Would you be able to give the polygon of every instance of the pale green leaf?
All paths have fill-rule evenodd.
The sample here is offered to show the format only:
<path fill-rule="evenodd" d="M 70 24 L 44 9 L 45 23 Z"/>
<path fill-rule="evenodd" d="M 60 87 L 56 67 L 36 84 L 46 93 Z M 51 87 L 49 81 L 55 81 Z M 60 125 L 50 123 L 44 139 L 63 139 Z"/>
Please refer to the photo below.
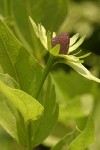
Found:
<path fill-rule="evenodd" d="M 58 56 L 60 49 L 60 45 L 58 44 L 50 50 L 50 53 L 55 56 Z"/>
<path fill-rule="evenodd" d="M 55 31 L 54 33 L 53 31 L 52 37 L 54 38 L 56 35 Z"/>
<path fill-rule="evenodd" d="M 14 138 L 17 142 L 23 145 L 25 145 L 26 142 L 25 131 L 23 124 L 23 120 L 22 117 L 20 117 L 18 110 L 1 92 L 0 95 L 0 124 L 3 129 L 10 134 L 10 136 Z M 12 80 L 14 79 L 9 76 L 10 75 L 4 74 L 0 74 L 0 81 L 1 81 L 12 88 L 18 88 L 18 86 L 16 82 L 17 81 Z"/>
<path fill-rule="evenodd" d="M 87 116 L 92 112 L 93 108 L 93 104 L 94 100 L 92 95 L 90 94 L 86 94 L 79 96 L 75 96 L 75 98 L 71 98 L 69 99 L 71 100 L 67 101 L 68 100 L 60 102 L 60 107 L 59 120 L 65 119 L 65 121 L 67 117 L 74 118 L 78 118 L 82 117 Z M 87 100 L 88 98 L 88 102 Z"/>
<path fill-rule="evenodd" d="M 72 52 L 78 48 L 83 42 L 85 38 L 85 35 L 83 36 L 73 45 L 69 48 L 68 53 Z"/>
<path fill-rule="evenodd" d="M 67 61 L 75 62 L 76 63 L 83 62 L 83 60 L 79 60 L 79 58 L 73 55 L 58 55 L 61 57 L 65 59 L 65 63 Z"/>
<path fill-rule="evenodd" d="M 95 136 L 94 123 L 92 118 L 90 117 L 89 116 L 85 129 L 75 138 L 77 139 L 73 140 L 68 149 L 69 150 L 85 150 L 89 145 L 95 141 Z"/>
<path fill-rule="evenodd" d="M 0 80 L 0 90 L 2 94 L 8 98 L 8 100 L 10 100 L 18 109 L 21 113 L 25 120 L 26 121 L 30 120 L 34 120 L 38 119 L 38 117 L 42 114 L 43 110 L 43 108 L 41 104 L 29 95 L 25 93 L 22 91 L 15 89 L 13 89 L 7 86 L 2 82 Z"/>
<path fill-rule="evenodd" d="M 11 138 L 0 126 L 0 149 L 3 150 L 25 150 L 25 148 L 24 147 L 20 145 Z"/>
<path fill-rule="evenodd" d="M 92 91 L 97 88 L 94 88 L 95 82 L 91 82 L 88 80 L 87 80 L 78 74 L 74 71 L 72 71 L 69 73 L 64 72 L 60 70 L 61 71 L 56 71 L 53 75 L 53 80 L 55 85 L 56 93 L 59 103 L 59 110 L 60 108 L 59 115 L 59 121 L 65 123 L 66 125 L 66 118 L 78 118 L 87 116 L 93 111 L 94 103 L 94 96 L 91 91 Z M 79 86 L 75 86 L 77 83 L 82 83 L 77 85 Z M 74 89 L 74 86 L 76 87 Z M 88 98 L 88 102 L 87 100 Z"/>
<path fill-rule="evenodd" d="M 88 57 L 91 53 L 87 53 L 81 56 L 78 56 L 79 59 L 82 58 Z"/>
<path fill-rule="evenodd" d="M 70 46 L 72 46 L 77 40 L 79 36 L 79 33 L 78 33 L 74 35 L 70 38 Z"/>
<path fill-rule="evenodd" d="M 79 133 L 80 133 L 78 129 L 77 128 L 72 132 L 70 133 L 65 135 L 53 148 L 50 149 L 53 150 L 68 150 L 68 147 L 70 143 L 74 140 Z"/>
<path fill-rule="evenodd" d="M 30 16 L 29 18 L 33 27 L 35 33 L 40 40 L 43 45 L 46 49 L 48 49 L 47 42 L 47 37 L 45 28 L 40 24 L 38 24 L 38 27 Z"/>
<path fill-rule="evenodd" d="M 23 46 L 15 37 L 9 29 L 1 19 L 0 21 L 0 65 L 2 69 L 1 68 L 2 73 L 6 73 L 8 74 L 16 80 L 19 85 L 20 89 L 28 93 L 29 94 L 33 95 L 34 91 L 36 87 L 37 83 L 36 81 L 40 79 L 41 77 L 42 72 L 42 68 L 35 59 Z"/>
<path fill-rule="evenodd" d="M 73 69 L 86 78 L 90 80 L 96 81 L 96 82 L 100 83 L 100 79 L 92 75 L 81 63 L 77 63 L 70 61 L 66 61 L 67 64 L 73 68 Z"/>
<path fill-rule="evenodd" d="M 94 131 L 95 133 L 94 128 L 94 123 L 92 118 L 90 117 L 89 116 L 86 126 L 82 132 L 81 132 L 78 130 L 76 130 L 70 134 L 64 135 L 66 136 L 62 138 L 61 141 L 58 142 L 55 147 L 54 147 L 50 150 L 85 150 L 93 141 L 94 143 L 95 138 Z"/>

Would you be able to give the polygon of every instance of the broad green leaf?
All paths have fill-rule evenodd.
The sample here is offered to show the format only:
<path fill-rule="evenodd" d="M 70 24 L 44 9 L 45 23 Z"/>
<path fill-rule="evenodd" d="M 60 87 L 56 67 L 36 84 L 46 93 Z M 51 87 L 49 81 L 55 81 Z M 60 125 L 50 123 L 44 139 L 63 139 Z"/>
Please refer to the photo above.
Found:
<path fill-rule="evenodd" d="M 68 10 L 68 4 L 67 6 L 68 1 L 65 2 L 65 0 L 59 1 L 58 0 L 45 2 L 45 0 L 40 1 L 34 0 L 25 0 L 27 1 L 21 0 L 22 1 L 16 0 L 11 0 L 7 6 L 7 1 L 3 1 L 1 0 L 0 3 L 0 12 L 5 18 L 3 19 L 7 20 L 8 25 L 14 30 L 16 34 L 19 39 L 25 46 L 30 52 L 34 53 L 35 57 L 39 59 L 40 59 L 42 54 L 43 48 L 39 42 L 36 38 L 35 35 L 32 30 L 31 24 L 29 21 L 29 16 L 31 16 L 34 20 L 36 23 L 41 22 L 46 29 L 50 31 L 57 31 L 63 22 L 66 17 Z M 5 10 L 8 10 L 8 14 L 7 11 L 6 13 L 4 8 L 8 8 Z M 51 11 L 51 7 L 52 9 L 52 14 Z M 21 15 L 20 13 L 21 11 Z M 49 19 L 48 17 L 49 15 Z M 41 49 L 42 47 L 42 51 Z"/>
<path fill-rule="evenodd" d="M 26 121 L 30 120 L 34 120 L 38 119 L 38 117 L 42 114 L 43 110 L 43 108 L 41 104 L 29 95 L 22 91 L 15 89 L 13 89 L 7 86 L 2 82 L 0 80 L 0 90 L 3 95 L 7 97 L 7 99 L 11 101 L 18 109 L 21 113 L 25 120 Z"/>
<path fill-rule="evenodd" d="M 95 141 L 94 124 L 93 119 L 90 117 L 89 116 L 85 129 L 81 132 L 83 133 L 81 133 L 77 136 L 75 140 L 73 140 L 68 149 L 69 150 L 85 150 L 89 145 Z"/>
<path fill-rule="evenodd" d="M 67 61 L 66 63 L 73 68 L 73 69 L 86 78 L 90 80 L 92 80 L 96 82 L 100 83 L 100 79 L 97 78 L 91 74 L 88 70 L 89 69 L 87 69 L 80 63 L 76 63 L 71 61 Z"/>
<path fill-rule="evenodd" d="M 95 138 L 94 131 L 94 126 L 93 119 L 90 117 L 89 116 L 86 126 L 82 132 L 79 132 L 79 130 L 75 130 L 75 131 L 68 135 L 68 134 L 63 137 L 56 145 L 56 146 L 51 149 L 52 150 L 85 150 L 93 141 L 94 143 Z"/>
<path fill-rule="evenodd" d="M 5 131 L 9 133 L 9 135 L 13 137 L 17 142 L 23 144 L 21 145 L 25 145 L 26 142 L 25 131 L 23 124 L 23 120 L 22 117 L 19 116 L 19 113 L 16 107 L 14 107 L 14 105 L 8 100 L 7 99 L 7 98 L 0 93 L 0 124 L 3 129 L 5 129 Z M 18 85 L 17 84 L 9 75 L 5 74 L 0 74 L 0 80 L 12 88 L 18 88 Z"/>
<path fill-rule="evenodd" d="M 1 81 L 7 85 L 12 88 L 12 87 L 18 89 L 19 87 L 18 83 L 11 77 L 7 74 L 4 74 L 0 73 L 0 81 Z"/>
<path fill-rule="evenodd" d="M 59 95 L 60 96 L 59 100 L 62 99 L 63 99 L 66 101 L 70 100 L 70 98 L 75 98 L 77 96 L 87 94 L 92 94 L 92 91 L 95 91 L 96 87 L 97 89 L 97 84 L 94 82 L 90 82 L 92 81 L 85 79 L 87 78 L 84 78 L 78 74 L 74 70 L 70 70 L 72 71 L 66 73 L 65 71 L 61 70 L 53 72 L 52 79 L 53 77 L 53 81 L 55 85 L 55 89 L 57 89 L 57 95 Z M 78 84 L 78 86 L 74 86 L 76 85 Z M 61 96 L 60 95 L 61 93 Z M 64 98 L 65 96 L 65 99 Z"/>
<path fill-rule="evenodd" d="M 25 148 L 20 145 L 11 138 L 1 127 L 0 129 L 0 149 L 3 150 L 25 150 Z"/>
<path fill-rule="evenodd" d="M 52 74 L 54 75 L 52 76 L 55 87 L 57 97 L 59 104 L 59 121 L 65 125 L 68 124 L 70 124 L 70 121 L 69 123 L 67 122 L 66 124 L 66 120 L 68 120 L 68 118 L 74 118 L 74 119 L 87 116 L 93 111 L 94 105 L 94 99 L 95 101 L 94 93 L 97 88 L 97 84 L 95 82 L 91 82 L 88 80 L 87 80 L 78 74 L 74 71 L 67 73 L 65 72 L 61 70 L 56 72 Z M 78 85 L 78 86 L 75 85 L 79 84 Z M 87 100 L 88 98 L 88 102 Z"/>
<path fill-rule="evenodd" d="M 42 71 L 42 68 L 37 62 L 34 58 L 22 45 L 15 37 L 8 28 L 3 22 L 4 21 L 0 20 L 0 61 L 1 69 L 2 73 L 6 73 L 10 75 L 12 77 L 18 82 L 20 89 L 30 94 L 33 94 L 34 92 L 35 86 L 36 88 L 37 82 L 35 82 L 41 78 Z"/>
<path fill-rule="evenodd" d="M 37 62 L 34 58 L 18 41 L 7 27 L 1 20 L 0 23 L 0 35 L 2 38 L 2 40 L 0 40 L 1 44 L 0 55 L 0 62 L 2 69 L 3 73 L 7 73 L 11 76 L 17 81 L 19 86 L 21 90 L 26 92 L 31 95 L 34 95 L 34 93 L 36 86 L 42 75 L 42 71 L 43 69 Z M 52 130 L 53 129 L 58 117 L 58 105 L 56 101 L 55 93 L 54 89 L 54 85 L 52 85 L 51 81 L 52 80 L 48 81 L 51 86 L 51 89 L 49 85 L 47 87 L 45 86 L 42 91 L 44 93 L 41 97 L 40 95 L 39 101 L 44 107 L 44 113 L 46 110 L 46 113 L 44 117 L 42 116 L 39 120 L 32 123 L 32 129 L 30 129 L 31 134 L 32 138 L 31 137 L 33 145 L 37 145 L 41 143 L 50 133 Z M 44 125 L 45 123 L 46 127 L 48 130 L 44 133 Z M 39 124 L 39 123 L 41 119 L 41 124 Z M 34 128 L 36 128 L 36 132 L 35 132 Z M 34 140 L 34 134 L 36 138 Z M 38 130 L 38 134 L 36 134 L 36 133 Z M 51 112 L 51 114 L 48 113 Z M 39 132 L 40 129 L 41 132 Z"/>
<path fill-rule="evenodd" d="M 80 133 L 78 129 L 77 128 L 72 132 L 70 133 L 65 135 L 53 148 L 50 149 L 52 150 L 67 150 L 69 146 L 69 145 L 78 135 Z"/>
<path fill-rule="evenodd" d="M 44 106 L 44 114 L 39 120 L 32 123 L 31 126 L 31 137 L 32 145 L 35 146 L 39 145 L 51 132 L 54 128 L 58 118 L 58 105 L 55 93 L 55 89 L 53 83 L 51 81 L 50 76 L 46 81 L 38 99 L 40 103 Z"/>
<path fill-rule="evenodd" d="M 75 98 L 71 98 L 68 102 L 66 98 L 66 101 L 62 101 L 60 104 L 60 109 L 59 120 L 61 120 L 65 118 L 65 121 L 67 117 L 74 118 L 78 118 L 82 117 L 87 116 L 92 112 L 94 103 L 94 96 L 93 98 L 92 94 L 83 94 L 85 95 L 75 96 Z"/>
<path fill-rule="evenodd" d="M 97 89 L 93 89 L 95 90 L 95 102 L 93 114 L 93 118 L 95 126 L 95 131 L 96 139 L 94 143 L 90 145 L 89 150 L 99 150 L 100 148 L 100 141 L 99 143 L 100 139 L 100 131 L 99 133 L 100 129 L 100 116 L 99 118 L 100 110 L 100 87 L 99 85 Z"/>

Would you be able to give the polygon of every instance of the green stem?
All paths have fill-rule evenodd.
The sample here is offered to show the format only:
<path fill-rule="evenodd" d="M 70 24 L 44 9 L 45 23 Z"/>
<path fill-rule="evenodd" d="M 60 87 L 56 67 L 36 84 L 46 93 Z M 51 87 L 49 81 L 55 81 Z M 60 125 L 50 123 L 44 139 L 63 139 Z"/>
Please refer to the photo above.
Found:
<path fill-rule="evenodd" d="M 12 6 L 12 1 L 10 0 L 4 0 L 4 4 L 5 14 L 6 17 L 11 17 L 12 15 L 12 10 L 11 12 L 12 8 L 11 10 Z"/>
<path fill-rule="evenodd" d="M 30 139 L 29 128 L 29 123 L 27 122 L 25 122 L 26 135 L 26 139 L 27 145 L 26 150 L 32 150 L 31 145 Z"/>
<path fill-rule="evenodd" d="M 52 67 L 55 57 L 52 55 L 50 55 L 46 66 L 44 70 L 43 74 L 40 80 L 38 86 L 37 84 L 36 90 L 33 96 L 35 96 L 33 97 L 37 99 L 41 89 L 47 76 L 50 71 L 50 70 Z"/>

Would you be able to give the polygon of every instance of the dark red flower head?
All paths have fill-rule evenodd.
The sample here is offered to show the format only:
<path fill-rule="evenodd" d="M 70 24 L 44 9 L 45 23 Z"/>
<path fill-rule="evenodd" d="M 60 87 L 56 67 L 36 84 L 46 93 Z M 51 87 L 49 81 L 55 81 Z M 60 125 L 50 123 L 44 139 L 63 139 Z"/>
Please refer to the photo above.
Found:
<path fill-rule="evenodd" d="M 63 34 L 58 35 L 51 40 L 51 43 L 52 47 L 57 46 L 55 45 L 60 44 L 60 50 L 59 54 L 67 54 L 69 47 L 70 39 L 68 34 L 67 33 L 63 33 Z"/>

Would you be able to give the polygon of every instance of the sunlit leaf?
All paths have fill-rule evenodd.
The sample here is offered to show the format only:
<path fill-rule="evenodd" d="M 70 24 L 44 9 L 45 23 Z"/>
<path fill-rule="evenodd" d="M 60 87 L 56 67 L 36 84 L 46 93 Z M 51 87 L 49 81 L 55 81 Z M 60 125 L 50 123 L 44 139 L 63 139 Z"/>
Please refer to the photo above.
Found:
<path fill-rule="evenodd" d="M 79 131 L 78 129 L 77 131 L 77 127 L 72 133 L 68 134 L 65 135 L 53 148 L 50 149 L 53 150 L 68 150 L 69 145 L 76 137 L 80 132 Z"/>
<path fill-rule="evenodd" d="M 58 56 L 60 49 L 60 45 L 58 44 L 50 50 L 50 53 L 55 56 Z"/>
<path fill-rule="evenodd" d="M 75 138 L 77 139 L 73 140 L 68 149 L 69 150 L 83 150 L 89 146 L 89 145 L 95 141 L 94 124 L 93 119 L 90 117 L 89 116 L 85 129 Z"/>
<path fill-rule="evenodd" d="M 77 40 L 79 36 L 79 33 L 76 34 L 70 38 L 70 46 L 72 46 Z"/>
<path fill-rule="evenodd" d="M 85 38 L 85 35 L 83 36 L 73 45 L 69 48 L 68 53 L 72 52 L 78 48 L 83 42 Z"/>
<path fill-rule="evenodd" d="M 30 120 L 34 120 L 38 119 L 38 117 L 42 114 L 43 108 L 41 104 L 29 95 L 19 90 L 15 89 L 13 89 L 7 86 L 2 82 L 0 80 L 0 90 L 3 95 L 6 96 L 8 100 L 9 100 L 16 106 L 23 116 L 25 120 L 26 121 Z"/>
<path fill-rule="evenodd" d="M 4 95 L 0 93 L 0 124 L 3 129 L 7 132 L 8 132 L 10 136 L 14 138 L 17 142 L 23 145 L 25 145 L 26 142 L 25 131 L 23 124 L 23 120 L 22 117 L 20 117 L 18 110 Z M 1 81 L 7 85 L 12 88 L 18 88 L 18 86 L 15 80 L 8 75 L 6 74 L 0 74 L 0 81 Z"/>
<path fill-rule="evenodd" d="M 100 79 L 97 78 L 90 73 L 81 63 L 76 63 L 71 61 L 67 61 L 66 63 L 73 68 L 73 69 L 86 78 L 90 80 L 96 81 L 96 82 L 100 83 Z"/>
<path fill-rule="evenodd" d="M 38 27 L 30 16 L 29 18 L 31 22 L 35 33 L 40 40 L 43 45 L 46 49 L 48 49 L 47 44 L 47 40 L 46 31 L 44 27 L 40 24 L 38 24 Z"/>
<path fill-rule="evenodd" d="M 10 76 L 16 80 L 21 90 L 22 90 L 32 95 L 34 92 L 35 88 L 37 84 L 36 80 L 39 80 L 41 77 L 42 72 L 42 68 L 35 59 L 23 46 L 15 37 L 9 29 L 1 19 L 0 22 L 0 64 L 2 73 L 6 73 L 10 75 Z"/>

